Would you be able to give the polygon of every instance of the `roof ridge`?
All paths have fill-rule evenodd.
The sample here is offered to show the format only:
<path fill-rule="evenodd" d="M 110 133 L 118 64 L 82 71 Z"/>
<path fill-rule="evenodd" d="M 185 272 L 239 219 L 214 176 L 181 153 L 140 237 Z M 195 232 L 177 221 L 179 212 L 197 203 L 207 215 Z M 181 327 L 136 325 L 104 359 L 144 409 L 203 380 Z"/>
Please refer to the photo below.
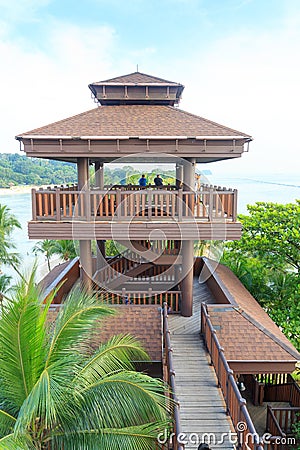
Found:
<path fill-rule="evenodd" d="M 300 354 L 297 350 L 295 351 L 286 344 L 283 342 L 275 335 L 255 319 L 241 307 L 239 305 L 238 307 L 234 307 L 235 310 L 253 325 L 267 336 L 277 343 L 281 348 L 287 352 L 292 356 L 298 360 L 299 360 L 300 356 Z M 276 326 L 275 322 L 273 322 Z M 278 328 L 280 331 L 279 327 Z"/>
<path fill-rule="evenodd" d="M 182 83 L 180 83 L 164 79 L 163 78 L 148 74 L 138 71 L 134 71 L 136 72 L 128 73 L 130 74 L 121 75 L 108 79 L 92 83 L 91 84 L 99 83 L 112 82 L 121 78 L 129 77 L 133 75 L 140 75 L 144 76 L 163 82 L 177 85 L 182 86 Z"/>
<path fill-rule="evenodd" d="M 238 133 L 244 135 L 242 136 L 248 137 L 252 139 L 252 136 L 248 135 L 249 134 L 244 133 L 232 128 L 228 127 L 217 122 L 215 122 L 209 119 L 207 119 L 201 116 L 191 113 L 180 108 L 178 108 L 168 105 L 163 105 L 169 108 L 171 108 L 187 115 L 190 116 L 200 119 L 206 122 L 207 123 L 218 126 L 223 128 L 235 132 L 233 133 Z"/>

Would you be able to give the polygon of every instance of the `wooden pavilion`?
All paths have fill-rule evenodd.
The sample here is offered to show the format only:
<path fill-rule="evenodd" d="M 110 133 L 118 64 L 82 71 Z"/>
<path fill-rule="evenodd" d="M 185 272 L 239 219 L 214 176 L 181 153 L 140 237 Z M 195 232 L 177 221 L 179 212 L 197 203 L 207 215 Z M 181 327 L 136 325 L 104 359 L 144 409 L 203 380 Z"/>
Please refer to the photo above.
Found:
<path fill-rule="evenodd" d="M 74 186 L 64 186 L 33 191 L 32 196 L 33 217 L 29 224 L 29 237 L 33 239 L 75 239 L 79 241 L 80 253 L 81 277 L 86 283 L 95 282 L 122 297 L 143 291 L 146 298 L 169 291 L 177 292 L 176 308 L 185 316 L 192 315 L 193 258 L 193 242 L 197 240 L 223 240 L 240 239 L 241 225 L 237 221 L 237 192 L 231 189 L 202 185 L 199 191 L 195 191 L 195 164 L 240 157 L 251 140 L 249 135 L 186 112 L 177 108 L 184 85 L 137 72 L 128 75 L 90 84 L 90 89 L 98 106 L 91 110 L 19 135 L 15 138 L 23 143 L 26 156 L 38 158 L 47 158 L 77 163 L 78 183 Z M 132 162 L 143 164 L 170 164 L 176 171 L 174 186 L 164 186 L 162 190 L 148 185 L 145 190 L 137 186 L 104 186 L 104 166 L 111 161 Z M 128 250 L 125 256 L 107 264 L 103 241 L 111 239 L 120 243 Z M 93 263 L 91 241 L 96 240 L 98 245 L 97 264 Z M 150 278 L 151 283 L 136 284 L 136 278 Z M 95 186 L 90 182 L 91 166 L 95 169 Z"/>
<path fill-rule="evenodd" d="M 192 402 L 186 409 L 194 414 L 191 419 L 184 415 L 185 427 L 196 423 L 194 386 L 203 387 L 197 376 L 207 362 L 204 347 L 200 359 L 200 327 L 217 376 L 217 382 L 222 391 L 232 426 L 237 430 L 240 421 L 244 420 L 250 433 L 255 434 L 255 429 L 239 390 L 241 383 L 246 385 L 253 403 L 258 405 L 270 400 L 289 402 L 288 408 L 268 412 L 268 429 L 274 437 L 285 437 L 300 406 L 300 391 L 290 376 L 299 354 L 263 310 L 227 269 L 221 266 L 212 268 L 209 261 L 203 260 L 194 266 L 194 241 L 240 239 L 242 226 L 237 220 L 237 190 L 195 182 L 195 164 L 240 157 L 252 139 L 249 135 L 181 110 L 177 106 L 184 88 L 181 84 L 137 72 L 88 85 L 98 106 L 94 109 L 18 135 L 27 156 L 73 162 L 77 165 L 78 179 L 76 185 L 47 187 L 32 191 L 32 218 L 28 226 L 30 239 L 75 239 L 79 241 L 79 258 L 57 268 L 44 280 L 45 295 L 63 280 L 68 280 L 60 288 L 56 297 L 57 304 L 80 277 L 90 288 L 102 287 L 98 296 L 123 310 L 119 321 L 105 329 L 106 337 L 116 330 L 138 334 L 157 366 L 156 373 L 164 372 L 176 396 L 175 371 L 183 371 L 184 379 L 177 378 L 180 389 L 191 388 L 191 392 L 180 391 L 179 399 L 184 406 L 185 398 Z M 120 184 L 107 186 L 103 183 L 106 164 L 117 161 L 122 164 L 135 163 L 142 165 L 167 164 L 174 168 L 174 184 L 158 188 L 152 185 L 138 186 Z M 251 445 L 241 444 L 240 448 L 256 450 L 286 450 L 274 441 L 264 448 L 258 436 Z M 113 240 L 124 250 L 111 259 L 105 255 L 105 240 Z M 210 400 L 204 405 L 196 404 L 197 411 L 203 406 L 210 417 L 216 415 L 216 405 Z M 200 269 L 205 280 L 199 292 L 199 282 L 193 294 L 194 275 Z M 185 349 L 191 347 L 200 366 L 188 361 Z M 180 434 L 179 407 L 175 407 L 175 437 Z M 171 445 L 159 448 L 184 449 L 176 438 Z M 223 403 L 218 403 L 218 414 L 223 420 L 225 411 Z M 97 255 L 92 254 L 92 240 L 97 242 Z M 207 388 L 217 390 L 212 377 Z M 170 316 L 170 330 L 168 323 L 168 312 L 181 313 Z M 164 302 L 163 328 L 160 314 Z M 174 342 L 175 364 L 172 358 Z M 59 306 L 53 305 L 53 314 Z M 214 398 L 220 399 L 220 391 Z M 224 449 L 232 449 L 229 443 Z M 162 332 L 164 347 L 162 351 Z"/>

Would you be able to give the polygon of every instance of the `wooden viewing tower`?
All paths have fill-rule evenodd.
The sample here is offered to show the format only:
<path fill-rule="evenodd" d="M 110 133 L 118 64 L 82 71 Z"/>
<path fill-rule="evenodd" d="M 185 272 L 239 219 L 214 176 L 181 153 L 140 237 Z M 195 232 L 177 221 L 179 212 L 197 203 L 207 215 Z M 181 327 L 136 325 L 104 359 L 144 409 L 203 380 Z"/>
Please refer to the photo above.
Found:
<path fill-rule="evenodd" d="M 87 283 L 94 282 L 121 298 L 130 296 L 134 299 L 143 291 L 143 303 L 155 295 L 170 301 L 170 307 L 185 316 L 192 315 L 193 275 L 193 242 L 201 240 L 225 240 L 240 239 L 241 227 L 237 220 L 237 194 L 235 190 L 201 184 L 195 188 L 195 164 L 204 163 L 240 157 L 251 139 L 248 135 L 181 110 L 177 108 L 184 85 L 136 72 L 131 74 L 88 85 L 99 107 L 70 118 L 18 135 L 17 139 L 22 142 L 27 156 L 73 162 L 77 163 L 78 183 L 74 186 L 64 186 L 32 191 L 33 219 L 29 223 L 29 237 L 33 239 L 75 239 L 79 241 L 79 253 L 82 279 Z M 140 187 L 124 185 L 104 186 L 105 165 L 111 162 L 145 164 L 145 169 L 167 164 L 174 168 L 176 180 L 172 186 L 164 186 L 158 190 L 155 186 Z M 125 251 L 120 259 L 107 262 L 104 241 L 111 239 L 120 244 Z M 97 241 L 97 262 L 92 256 L 91 240 Z M 94 184 L 90 181 L 91 166 L 94 167 Z"/>
<path fill-rule="evenodd" d="M 194 242 L 205 240 L 233 240 L 241 237 L 241 225 L 237 220 L 237 190 L 195 182 L 195 165 L 240 157 L 252 138 L 248 135 L 181 110 L 177 108 L 184 85 L 136 72 L 89 85 L 97 105 L 94 109 L 16 136 L 23 144 L 27 156 L 73 162 L 77 164 L 78 179 L 75 185 L 47 187 L 32 191 L 32 219 L 28 225 L 30 239 L 73 239 L 79 242 L 79 257 L 55 268 L 44 280 L 45 296 L 55 287 L 60 286 L 50 313 L 54 321 L 63 297 L 80 278 L 90 289 L 96 289 L 100 298 L 114 305 L 119 314 L 95 331 L 95 346 L 117 333 L 134 333 L 150 354 L 152 375 L 163 377 L 171 384 L 174 401 L 174 436 L 172 442 L 156 447 L 165 450 L 196 450 L 190 440 L 186 445 L 179 442 L 180 430 L 188 437 L 213 437 L 217 440 L 211 448 L 229 450 L 236 448 L 228 437 L 234 429 L 242 450 L 286 450 L 300 411 L 300 389 L 291 376 L 300 355 L 270 318 L 230 270 L 205 258 L 198 258 L 194 265 Z M 174 184 L 159 187 L 151 185 L 142 186 L 120 183 L 107 186 L 104 182 L 105 166 L 112 162 L 123 165 L 138 164 L 140 173 L 156 167 L 171 167 L 174 171 Z M 121 253 L 113 257 L 106 257 L 105 240 L 114 240 Z M 265 443 L 261 437 L 267 431 L 271 439 Z"/>

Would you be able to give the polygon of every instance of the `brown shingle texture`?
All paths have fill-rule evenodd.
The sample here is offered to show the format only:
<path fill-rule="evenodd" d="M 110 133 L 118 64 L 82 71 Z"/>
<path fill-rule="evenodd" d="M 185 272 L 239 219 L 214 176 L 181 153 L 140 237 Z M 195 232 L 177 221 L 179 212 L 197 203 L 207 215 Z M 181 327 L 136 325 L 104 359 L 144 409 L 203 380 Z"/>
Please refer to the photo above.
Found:
<path fill-rule="evenodd" d="M 130 334 L 134 336 L 139 340 L 143 347 L 148 352 L 151 361 L 157 361 L 161 362 L 162 358 L 162 326 L 160 309 L 154 305 L 120 305 L 111 307 L 116 310 L 116 315 L 100 320 L 91 338 L 91 349 L 94 350 L 102 343 L 106 342 L 111 336 L 122 334 Z M 48 311 L 48 323 L 54 322 L 57 316 L 59 308 Z"/>
<path fill-rule="evenodd" d="M 236 303 L 236 305 L 228 305 L 228 308 L 217 307 L 217 305 L 208 306 L 210 316 L 213 324 L 216 328 L 217 334 L 221 344 L 225 349 L 226 356 L 228 360 L 285 360 L 300 359 L 300 355 L 295 348 L 278 327 L 230 269 L 220 263 L 216 270 L 216 274 L 227 289 Z"/>
<path fill-rule="evenodd" d="M 246 319 L 239 311 L 234 308 L 222 310 L 220 306 L 208 305 L 208 310 L 212 324 L 216 330 L 220 344 L 225 350 L 225 355 L 227 360 L 240 361 L 260 361 L 267 360 L 278 361 L 293 360 L 293 357 L 279 345 L 276 341 L 272 339 Z"/>
<path fill-rule="evenodd" d="M 102 106 L 69 118 L 32 130 L 22 134 L 20 136 L 26 137 L 26 135 L 53 136 L 123 136 L 185 136 L 189 137 L 202 136 L 238 136 L 251 137 L 243 133 L 171 106 L 151 105 L 119 105 L 117 106 Z"/>
<path fill-rule="evenodd" d="M 123 84 L 130 83 L 141 84 L 139 83 L 146 84 L 151 84 L 155 83 L 155 84 L 159 83 L 163 84 L 178 85 L 179 83 L 172 82 L 161 78 L 146 74 L 139 72 L 135 72 L 130 74 L 120 76 L 106 80 L 98 82 L 92 83 L 93 84 L 117 83 Z"/>

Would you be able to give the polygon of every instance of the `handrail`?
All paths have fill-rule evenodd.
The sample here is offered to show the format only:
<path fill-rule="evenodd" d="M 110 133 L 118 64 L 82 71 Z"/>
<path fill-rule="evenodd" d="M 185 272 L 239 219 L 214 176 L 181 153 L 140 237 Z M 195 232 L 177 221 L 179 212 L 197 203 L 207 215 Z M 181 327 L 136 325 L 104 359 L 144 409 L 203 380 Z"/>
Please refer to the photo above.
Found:
<path fill-rule="evenodd" d="M 271 433 L 274 437 L 274 435 L 279 435 L 282 439 L 282 437 L 286 437 L 286 435 L 282 429 L 275 415 L 273 408 L 269 405 L 267 405 L 267 431 Z"/>
<path fill-rule="evenodd" d="M 123 190 L 119 189 L 111 190 L 85 189 L 80 191 L 75 188 L 67 188 L 63 187 L 58 188 L 44 189 L 32 189 L 32 212 L 33 220 L 54 220 L 59 221 L 69 219 L 102 220 L 115 217 L 119 220 L 137 217 L 142 220 L 150 220 L 156 218 L 171 217 L 179 221 L 194 218 L 211 221 L 223 219 L 227 221 L 236 221 L 237 208 L 236 203 L 237 191 L 213 186 L 206 187 L 202 186 L 198 191 L 169 190 L 148 188 L 139 190 Z"/>
<path fill-rule="evenodd" d="M 263 450 L 263 446 L 255 428 L 246 406 L 246 401 L 241 395 L 234 377 L 233 372 L 230 368 L 225 356 L 224 351 L 219 342 L 215 331 L 210 320 L 205 304 L 201 303 L 201 330 L 209 353 L 211 358 L 211 362 L 215 369 L 219 385 L 221 388 L 226 403 L 227 411 L 231 418 L 238 436 L 238 441 L 242 449 Z M 241 423 L 247 427 L 240 426 Z"/>
<path fill-rule="evenodd" d="M 178 438 L 181 433 L 180 414 L 179 405 L 179 401 L 176 395 L 176 389 L 175 374 L 173 360 L 172 350 L 170 338 L 170 331 L 168 325 L 168 306 L 166 302 L 165 302 L 162 309 L 163 319 L 163 336 L 166 362 L 168 373 L 168 381 L 171 388 L 171 397 L 174 403 L 174 428 L 175 438 L 173 444 L 174 445 L 173 450 L 184 450 L 184 445 L 178 442 Z"/>
<path fill-rule="evenodd" d="M 181 291 L 166 291 L 168 292 L 155 291 L 150 288 L 146 291 L 130 291 L 123 288 L 122 291 L 116 291 L 112 292 L 104 291 L 95 291 L 95 295 L 101 299 L 101 301 L 106 302 L 113 305 L 120 305 L 124 304 L 133 305 L 147 305 L 151 304 L 160 305 L 162 308 L 164 303 L 168 303 L 168 308 L 170 308 L 170 312 L 175 313 L 180 312 L 180 307 Z"/>

